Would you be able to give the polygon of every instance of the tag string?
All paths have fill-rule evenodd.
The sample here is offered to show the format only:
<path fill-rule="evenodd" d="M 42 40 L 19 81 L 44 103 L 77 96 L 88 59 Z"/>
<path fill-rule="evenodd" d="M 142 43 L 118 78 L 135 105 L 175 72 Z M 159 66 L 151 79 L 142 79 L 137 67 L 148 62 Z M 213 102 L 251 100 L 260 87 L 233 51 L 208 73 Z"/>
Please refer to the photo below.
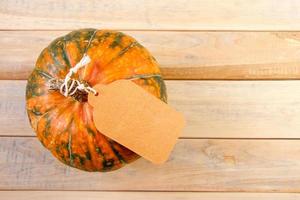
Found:
<path fill-rule="evenodd" d="M 60 87 L 60 93 L 64 95 L 65 97 L 70 96 L 71 96 L 76 93 L 77 90 L 85 91 L 87 93 L 92 93 L 95 95 L 97 95 L 97 91 L 93 89 L 93 88 L 83 83 L 81 83 L 77 80 L 71 79 L 72 76 L 77 73 L 78 70 L 83 67 L 90 63 L 91 59 L 90 58 L 87 54 L 84 54 L 82 58 L 75 66 L 71 68 L 63 81 L 62 85 Z M 73 90 L 74 85 L 76 85 L 76 86 Z"/>

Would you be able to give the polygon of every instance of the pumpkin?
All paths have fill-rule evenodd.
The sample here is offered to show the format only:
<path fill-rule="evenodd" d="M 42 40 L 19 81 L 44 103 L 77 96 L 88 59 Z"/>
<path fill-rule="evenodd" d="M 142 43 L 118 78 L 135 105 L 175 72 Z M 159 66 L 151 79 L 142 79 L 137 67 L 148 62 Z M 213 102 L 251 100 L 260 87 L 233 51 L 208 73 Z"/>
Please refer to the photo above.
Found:
<path fill-rule="evenodd" d="M 89 64 L 82 68 L 72 77 L 80 82 L 92 87 L 96 84 L 108 84 L 119 79 L 130 79 L 135 83 L 157 97 L 166 102 L 166 90 L 164 82 L 161 76 L 157 61 L 144 47 L 133 38 L 121 32 L 105 30 L 87 29 L 80 29 L 72 32 L 55 40 L 47 47 L 43 50 L 38 58 L 34 69 L 28 79 L 26 90 L 26 108 L 30 123 L 37 136 L 40 141 L 58 160 L 72 167 L 87 171 L 109 171 L 117 169 L 139 158 L 139 156 L 133 152 L 102 134 L 95 126 L 93 120 L 93 108 L 88 102 L 87 93 L 83 91 L 77 91 L 74 95 L 66 97 L 59 91 L 59 85 L 64 79 L 70 68 L 75 66 L 81 59 L 84 55 L 88 55 L 91 60 Z"/>

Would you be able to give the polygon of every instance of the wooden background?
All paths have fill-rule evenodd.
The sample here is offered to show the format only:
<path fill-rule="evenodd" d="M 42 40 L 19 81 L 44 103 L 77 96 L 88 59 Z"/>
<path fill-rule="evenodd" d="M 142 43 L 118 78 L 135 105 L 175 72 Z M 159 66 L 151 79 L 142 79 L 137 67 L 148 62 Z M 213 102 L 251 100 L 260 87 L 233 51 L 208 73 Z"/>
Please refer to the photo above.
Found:
<path fill-rule="evenodd" d="M 300 1 L 296 0 L 230 0 L 226 1 L 196 0 L 74 0 L 70 1 L 52 0 L 0 0 L 0 7 L 0 199 L 49 199 L 129 199 L 211 199 L 215 200 L 236 199 L 254 200 L 262 199 L 283 200 L 300 199 L 299 195 L 293 192 L 300 192 L 300 31 Z M 160 166 L 155 166 L 142 159 L 117 171 L 109 173 L 89 173 L 70 168 L 61 164 L 44 149 L 29 126 L 25 110 L 24 96 L 26 80 L 40 51 L 55 38 L 75 29 L 88 27 L 120 30 L 133 36 L 151 51 L 161 65 L 168 90 L 170 104 L 184 113 L 187 119 L 187 126 L 168 162 Z"/>

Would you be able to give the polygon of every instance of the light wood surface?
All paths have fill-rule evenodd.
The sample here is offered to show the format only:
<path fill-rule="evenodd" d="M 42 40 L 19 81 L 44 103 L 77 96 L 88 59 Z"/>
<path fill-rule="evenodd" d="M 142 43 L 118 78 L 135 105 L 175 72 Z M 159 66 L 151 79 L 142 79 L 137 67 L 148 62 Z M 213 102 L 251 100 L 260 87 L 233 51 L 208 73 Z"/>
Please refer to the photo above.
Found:
<path fill-rule="evenodd" d="M 274 192 L 294 192 L 299 191 L 300 179 L 300 140 L 233 140 L 181 139 L 176 146 L 168 162 L 162 165 L 154 165 L 143 159 L 137 161 L 117 171 L 106 173 L 97 173 L 83 172 L 63 165 L 52 156 L 40 143 L 36 138 L 28 137 L 2 137 L 0 141 L 0 190 L 19 190 L 80 190 L 147 191 L 223 191 Z"/>
<path fill-rule="evenodd" d="M 300 126 L 300 87 L 300 81 L 167 81 L 169 103 L 184 114 L 187 122 L 184 132 L 182 137 L 195 138 L 299 138 Z M 34 134 L 28 122 L 28 118 L 25 109 L 25 100 L 24 96 L 25 92 L 26 81 L 21 81 L 1 80 L 0 85 L 0 135 L 31 136 Z"/>
<path fill-rule="evenodd" d="M 300 192 L 300 13 L 300 2 L 296 0 L 277 1 L 273 0 L 230 0 L 226 1 L 196 0 L 132 0 L 128 1 L 112 0 L 74 0 L 70 1 L 52 0 L 0 0 L 0 200 L 71 199 L 191 199 L 220 200 L 243 199 L 289 200 L 300 199 L 299 195 L 293 192 Z M 184 114 L 187 120 L 187 125 L 168 162 L 160 166 L 153 165 L 145 160 L 141 159 L 117 171 L 109 173 L 89 173 L 70 168 L 60 163 L 42 146 L 29 126 L 25 108 L 25 86 L 27 78 L 33 68 L 40 51 L 54 39 L 75 29 L 89 27 L 103 29 L 120 30 L 132 36 L 149 49 L 159 62 L 168 87 L 169 103 Z"/>
<path fill-rule="evenodd" d="M 102 199 L 125 200 L 150 200 L 148 199 L 159 200 L 161 199 L 166 200 L 226 200 L 230 199 L 257 200 L 295 200 L 300 199 L 300 194 L 270 193 L 212 193 L 208 192 L 206 193 L 184 192 L 146 192 L 148 193 L 140 192 L 103 192 L 73 191 L 33 191 L 0 191 L 0 195 L 3 199 L 8 200 L 42 200 L 71 200 L 78 199 L 97 200 Z"/>
<path fill-rule="evenodd" d="M 17 0 L 2 0 L 0 3 L 0 29 L 45 29 L 49 30 L 64 29 L 73 29 L 81 27 L 96 27 L 116 29 L 177 30 L 300 30 L 300 17 L 299 12 L 300 6 L 297 1 L 293 0 L 278 1 L 270 0 L 256 0 L 252 1 L 238 0 L 217 1 L 203 0 L 191 0 L 187 1 L 183 0 L 166 0 L 162 1 L 146 0 L 130 0 L 132 1 L 106 0 L 73 0 L 71 5 L 68 1 L 52 0 L 25 0 L 21 1 Z"/>
<path fill-rule="evenodd" d="M 134 37 L 150 50 L 157 59 L 161 65 L 164 78 L 169 79 L 235 79 L 239 80 L 272 79 L 300 79 L 300 32 L 199 32 L 157 31 L 123 31 Z M 67 34 L 70 31 L 0 31 L 0 46 L 5 47 L 0 49 L 0 79 L 26 79 L 35 65 L 35 61 L 42 49 L 46 47 L 54 38 Z"/>

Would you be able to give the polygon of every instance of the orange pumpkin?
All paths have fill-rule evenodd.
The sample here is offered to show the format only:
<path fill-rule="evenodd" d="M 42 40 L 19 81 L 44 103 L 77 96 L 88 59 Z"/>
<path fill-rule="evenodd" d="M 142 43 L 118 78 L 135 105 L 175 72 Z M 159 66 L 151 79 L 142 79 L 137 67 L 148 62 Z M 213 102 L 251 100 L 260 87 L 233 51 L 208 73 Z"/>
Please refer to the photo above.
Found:
<path fill-rule="evenodd" d="M 31 125 L 43 145 L 50 150 L 52 154 L 62 162 L 76 168 L 88 171 L 108 171 L 117 169 L 137 159 L 138 155 L 100 133 L 94 125 L 92 112 L 93 108 L 87 101 L 87 93 L 83 91 L 78 91 L 74 95 L 66 97 L 61 94 L 59 90 L 59 85 L 68 73 L 70 68 L 77 64 L 86 53 L 92 60 L 86 67 L 79 70 L 73 78 L 91 87 L 98 83 L 107 84 L 119 79 L 130 79 L 150 93 L 166 102 L 166 91 L 164 82 L 160 75 L 160 70 L 156 61 L 144 47 L 131 37 L 120 32 L 104 30 L 86 29 L 82 29 L 70 33 L 53 41 L 50 45 L 43 50 L 38 59 L 35 67 L 28 80 L 26 90 L 26 103 L 27 111 Z"/>

